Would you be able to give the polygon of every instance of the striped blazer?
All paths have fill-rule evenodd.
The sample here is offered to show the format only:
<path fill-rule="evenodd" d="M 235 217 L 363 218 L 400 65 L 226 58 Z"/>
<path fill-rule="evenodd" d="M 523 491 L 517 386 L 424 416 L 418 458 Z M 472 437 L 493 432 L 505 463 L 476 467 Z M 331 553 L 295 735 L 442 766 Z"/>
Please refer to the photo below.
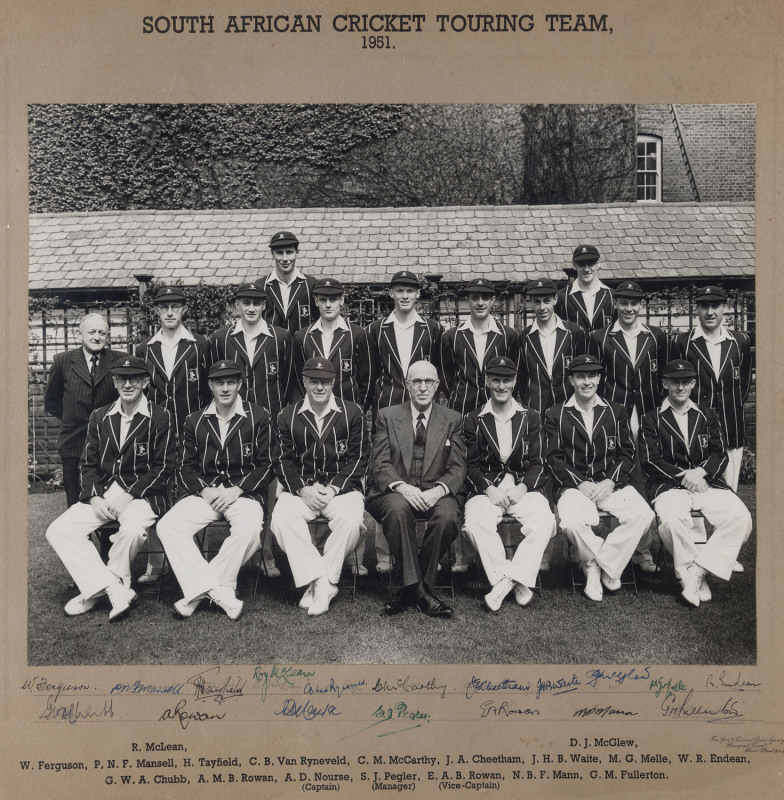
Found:
<path fill-rule="evenodd" d="M 598 393 L 604 398 L 624 405 L 630 418 L 635 406 L 640 417 L 654 410 L 662 402 L 663 392 L 659 371 L 663 369 L 667 361 L 668 345 L 666 333 L 658 327 L 643 325 L 641 331 L 637 336 L 636 358 L 632 363 L 624 334 L 612 324 L 590 334 L 589 351 L 606 367 Z"/>
<path fill-rule="evenodd" d="M 544 436 L 540 414 L 533 409 L 524 408 L 515 413 L 512 419 L 512 450 L 505 464 L 501 459 L 495 417 L 490 413 L 483 413 L 478 410 L 472 412 L 464 419 L 464 434 L 466 443 L 468 464 L 467 481 L 470 496 L 482 494 L 490 486 L 497 486 L 508 472 L 512 474 L 516 484 L 524 483 L 529 490 L 544 491 L 548 475 L 544 463 Z"/>
<path fill-rule="evenodd" d="M 135 355 L 144 360 L 150 371 L 151 378 L 147 393 L 153 403 L 168 410 L 172 414 L 178 437 L 182 437 L 185 418 L 210 402 L 211 395 L 207 380 L 210 358 L 210 345 L 206 337 L 199 334 L 193 334 L 195 341 L 181 339 L 178 344 L 174 365 L 171 375 L 167 374 L 162 354 L 162 347 L 159 341 L 147 341 L 137 346 Z"/>
<path fill-rule="evenodd" d="M 284 308 L 279 282 L 275 280 L 270 280 L 270 276 L 257 279 L 254 284 L 264 290 L 267 296 L 263 316 L 267 323 L 287 330 L 292 336 L 298 331 L 307 327 L 319 317 L 319 312 L 313 294 L 313 289 L 319 278 L 309 275 L 305 275 L 301 278 L 295 278 L 291 286 L 288 306 Z"/>
<path fill-rule="evenodd" d="M 648 493 L 651 500 L 669 489 L 682 488 L 680 472 L 701 466 L 706 472 L 705 479 L 712 487 L 730 489 L 723 477 L 728 461 L 718 417 L 712 409 L 692 404 L 687 414 L 688 441 L 684 439 L 672 409 L 665 403 L 665 407 L 654 410 L 642 418 L 639 446 L 641 468 L 648 480 Z"/>
<path fill-rule="evenodd" d="M 372 406 L 375 411 L 405 402 L 409 396 L 405 384 L 405 378 L 397 347 L 394 324 L 386 319 L 374 321 L 367 329 L 368 336 L 374 359 L 378 369 L 373 393 Z M 441 373 L 439 361 L 442 330 L 441 326 L 437 321 L 430 319 L 415 322 L 410 364 L 421 360 L 431 361 Z"/>
<path fill-rule="evenodd" d="M 565 401 L 572 395 L 573 390 L 567 376 L 567 370 L 572 358 L 585 352 L 587 347 L 585 333 L 578 325 L 562 320 L 565 330 L 556 329 L 556 343 L 553 360 L 552 375 L 548 372 L 538 330 L 534 330 L 532 323 L 520 332 L 520 369 L 518 383 L 523 404 L 528 406 L 542 414 L 552 406 Z"/>
<path fill-rule="evenodd" d="M 341 493 L 353 491 L 362 491 L 362 481 L 367 471 L 371 448 L 369 436 L 361 407 L 355 403 L 335 398 L 338 411 L 332 410 L 326 416 L 320 434 L 312 411 L 301 411 L 304 400 L 290 404 L 278 415 L 277 434 L 280 452 L 280 457 L 276 464 L 278 478 L 285 491 L 295 494 L 305 486 L 318 482 L 324 485 L 332 485 Z"/>
<path fill-rule="evenodd" d="M 208 406 L 188 416 L 184 423 L 183 443 L 178 470 L 179 496 L 198 495 L 206 487 L 240 487 L 244 496 L 248 496 L 266 505 L 268 484 L 274 479 L 274 462 L 278 460 L 277 446 L 269 413 L 264 407 L 242 400 L 243 416 L 237 412 L 231 420 L 225 440 L 222 445 L 218 420 L 216 414 L 207 414 Z"/>
<path fill-rule="evenodd" d="M 118 395 L 109 371 L 116 360 L 127 355 L 121 352 L 105 349 L 100 353 L 94 381 L 92 380 L 82 346 L 55 355 L 45 388 L 44 403 L 46 413 L 61 420 L 62 424 L 58 436 L 58 450 L 62 457 L 80 458 L 83 450 L 91 412 L 117 399 Z"/>
<path fill-rule="evenodd" d="M 686 358 L 697 370 L 697 380 L 691 399 L 699 405 L 706 405 L 716 410 L 727 448 L 734 449 L 742 447 L 746 441 L 746 432 L 744 404 L 750 390 L 752 371 L 752 364 L 749 335 L 745 332 L 728 330 L 729 338 L 722 342 L 720 354 L 721 367 L 717 378 L 714 372 L 706 343 L 703 338 L 694 336 L 696 329 L 676 335 L 673 345 L 673 358 Z"/>
<path fill-rule="evenodd" d="M 335 396 L 358 404 L 365 410 L 369 408 L 373 382 L 375 378 L 376 366 L 366 332 L 362 327 L 348 321 L 349 331 L 339 329 L 335 331 L 329 353 L 324 352 L 321 331 L 311 326 L 296 333 L 294 339 L 295 374 L 298 386 L 298 397 L 304 397 L 304 386 L 302 382 L 302 367 L 309 358 L 320 357 L 329 359 L 335 367 L 337 377 L 333 389 Z"/>
<path fill-rule="evenodd" d="M 448 407 L 462 414 L 466 414 L 484 406 L 488 399 L 484 381 L 484 368 L 493 357 L 506 356 L 519 366 L 520 348 L 517 332 L 508 326 L 497 323 L 498 331 L 488 331 L 484 356 L 480 365 L 472 331 L 458 326 L 445 331 L 441 338 L 440 355 L 439 360 L 444 383 L 443 389 L 448 398 Z"/>
<path fill-rule="evenodd" d="M 601 287 L 597 293 L 594 306 L 593 316 L 589 317 L 581 291 L 570 292 L 571 286 L 567 286 L 558 291 L 555 312 L 561 319 L 578 325 L 587 333 L 600 329 L 608 325 L 613 321 L 614 309 L 612 291 L 607 287 Z"/>
<path fill-rule="evenodd" d="M 293 386 L 292 374 L 293 368 L 292 338 L 288 331 L 269 325 L 270 335 L 259 335 L 252 360 L 248 357 L 241 323 L 237 320 L 233 325 L 219 329 L 209 336 L 213 363 L 225 359 L 235 360 L 243 369 L 243 384 L 239 392 L 243 399 L 266 408 L 274 419 L 281 409 L 288 404 Z"/>
<path fill-rule="evenodd" d="M 110 414 L 118 401 L 91 412 L 84 450 L 80 463 L 81 501 L 88 502 L 93 497 L 102 497 L 110 484 L 115 482 L 135 498 L 147 500 L 155 513 L 160 516 L 167 508 L 167 487 L 174 473 L 176 457 L 175 435 L 169 412 L 142 398 L 150 416 L 136 412 L 132 420 L 125 440 L 120 447 L 120 414 Z"/>
<path fill-rule="evenodd" d="M 568 402 L 550 408 L 545 415 L 545 429 L 548 445 L 546 461 L 550 470 L 560 488 L 558 494 L 567 488 L 576 488 L 584 481 L 598 482 L 609 478 L 619 485 L 627 484 L 634 465 L 634 446 L 625 409 L 622 405 L 611 402 L 595 406 L 592 436 L 589 437 L 578 409 Z"/>

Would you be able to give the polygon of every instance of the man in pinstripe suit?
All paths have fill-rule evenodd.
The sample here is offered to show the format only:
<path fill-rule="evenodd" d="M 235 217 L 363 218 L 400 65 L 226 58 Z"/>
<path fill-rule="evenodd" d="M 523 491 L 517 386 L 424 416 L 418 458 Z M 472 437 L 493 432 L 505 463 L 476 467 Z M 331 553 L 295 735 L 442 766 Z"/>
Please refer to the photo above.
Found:
<path fill-rule="evenodd" d="M 597 394 L 602 368 L 595 356 L 585 354 L 573 359 L 568 370 L 575 394 L 567 401 L 551 408 L 545 413 L 545 428 L 548 440 L 547 461 L 558 485 L 558 514 L 562 528 L 577 552 L 586 576 L 585 594 L 593 601 L 602 601 L 602 583 L 610 592 L 621 588 L 620 576 L 644 532 L 654 519 L 654 513 L 636 490 L 628 484 L 633 465 L 634 447 L 625 408 L 619 404 L 601 399 Z M 603 539 L 592 531 L 598 523 L 600 509 L 615 516 L 620 524 Z"/>
<path fill-rule="evenodd" d="M 207 381 L 210 353 L 209 341 L 201 334 L 193 334 L 183 325 L 183 317 L 187 309 L 187 298 L 181 289 L 176 287 L 161 287 L 156 294 L 153 305 L 160 319 L 161 327 L 156 334 L 136 348 L 136 355 L 146 361 L 150 374 L 150 385 L 147 393 L 153 403 L 170 411 L 174 421 L 178 443 L 182 438 L 182 431 L 186 417 L 207 404 L 211 395 Z M 163 554 L 157 546 L 157 536 L 153 533 L 146 572 L 138 578 L 140 584 L 150 583 L 159 579 L 164 563 Z"/>
<path fill-rule="evenodd" d="M 94 411 L 90 416 L 84 451 L 80 464 L 81 480 L 81 501 L 72 506 L 49 526 L 46 537 L 78 587 L 80 594 L 65 605 L 65 613 L 70 616 L 80 615 L 92 609 L 105 593 L 111 602 L 110 621 L 118 619 L 128 611 L 136 599 L 136 593 L 130 589 L 131 564 L 147 536 L 146 531 L 165 509 L 167 487 L 174 469 L 175 453 L 175 437 L 169 412 L 153 404 L 144 397 L 144 390 L 149 382 L 149 372 L 143 360 L 127 355 L 115 362 L 111 369 L 113 382 L 119 397 L 115 402 Z M 88 537 L 103 524 L 113 520 L 119 521 L 119 530 L 113 535 L 107 563 L 103 562 Z"/>
<path fill-rule="evenodd" d="M 572 262 L 577 274 L 576 280 L 569 286 L 559 290 L 556 312 L 564 320 L 577 324 L 587 333 L 604 327 L 612 321 L 613 303 L 611 290 L 599 278 L 600 253 L 594 245 L 584 244 L 574 249 Z"/>
<path fill-rule="evenodd" d="M 696 383 L 697 371 L 690 362 L 678 359 L 668 363 L 663 371 L 663 383 L 668 396 L 660 407 L 643 417 L 641 433 L 641 462 L 649 483 L 649 495 L 659 519 L 659 530 L 662 541 L 672 555 L 676 574 L 682 584 L 682 596 L 694 607 L 712 599 L 705 575 L 709 573 L 728 581 L 740 548 L 751 532 L 752 520 L 748 510 L 723 477 L 727 461 L 721 428 L 716 413 L 708 407 L 695 404 L 689 397 Z M 691 510 L 701 511 L 715 529 L 708 542 L 697 549 L 691 536 Z"/>
<path fill-rule="evenodd" d="M 188 416 L 185 422 L 178 475 L 181 498 L 158 524 L 158 534 L 183 592 L 183 598 L 174 604 L 176 612 L 184 618 L 190 617 L 205 598 L 214 602 L 234 621 L 241 616 L 243 604 L 235 595 L 239 569 L 260 549 L 263 512 L 277 454 L 270 416 L 267 410 L 240 397 L 243 369 L 238 363 L 230 360 L 220 360 L 211 365 L 208 381 L 213 400 L 208 406 Z M 192 537 L 209 523 L 221 519 L 228 520 L 231 534 L 223 542 L 217 555 L 208 563 Z"/>
<path fill-rule="evenodd" d="M 109 332 L 107 320 L 100 314 L 90 313 L 83 316 L 79 326 L 82 342 L 80 347 L 58 354 L 54 358 L 45 389 L 44 402 L 46 413 L 60 419 L 62 423 L 58 438 L 58 448 L 62 462 L 64 487 L 68 507 L 79 501 L 80 492 L 79 463 L 86 437 L 89 417 L 92 411 L 117 399 L 117 393 L 110 372 L 113 363 L 125 354 L 107 348 Z"/>
<path fill-rule="evenodd" d="M 555 519 L 544 491 L 547 477 L 543 459 L 544 441 L 540 415 L 534 410 L 521 406 L 513 397 L 517 374 L 517 364 L 506 356 L 491 359 L 486 368 L 485 379 L 491 398 L 482 409 L 471 412 L 463 424 L 468 456 L 467 484 L 470 496 L 465 506 L 465 529 L 478 551 L 492 588 L 485 598 L 486 605 L 493 611 L 498 611 L 506 595 L 513 590 L 518 605 L 526 606 L 534 595 L 529 587 L 535 585 L 544 550 L 555 532 Z M 510 561 L 496 527 L 505 513 L 513 516 L 521 527 L 524 537 Z"/>
<path fill-rule="evenodd" d="M 287 554 L 296 586 L 308 586 L 299 604 L 311 616 L 323 615 L 336 594 L 343 563 L 356 546 L 363 528 L 364 502 L 362 486 L 370 455 L 370 442 L 361 407 L 350 401 L 336 398 L 332 391 L 336 375 L 333 363 L 324 357 L 314 357 L 305 362 L 302 373 L 306 396 L 283 410 L 278 417 L 277 431 L 280 453 L 276 467 L 282 491 L 277 500 L 271 520 L 271 529 L 281 547 Z M 321 555 L 311 540 L 308 522 L 321 515 L 329 520 L 330 533 Z"/>

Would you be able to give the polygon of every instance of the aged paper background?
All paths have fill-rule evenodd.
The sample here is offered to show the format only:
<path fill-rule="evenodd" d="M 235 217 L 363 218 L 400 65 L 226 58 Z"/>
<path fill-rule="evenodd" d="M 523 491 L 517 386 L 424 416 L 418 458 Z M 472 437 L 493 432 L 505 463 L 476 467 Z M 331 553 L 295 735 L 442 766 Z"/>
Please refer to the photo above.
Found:
<path fill-rule="evenodd" d="M 563 781 L 503 780 L 499 796 L 516 797 L 535 791 L 546 798 L 568 794 L 653 797 L 666 795 L 731 797 L 757 792 L 762 798 L 781 795 L 784 760 L 783 687 L 777 660 L 782 646 L 779 514 L 781 432 L 778 317 L 781 192 L 782 90 L 780 59 L 784 13 L 777 0 L 701 0 L 556 4 L 541 1 L 484 3 L 481 12 L 534 14 L 537 28 L 528 34 L 438 34 L 435 13 L 476 13 L 472 3 L 335 1 L 242 3 L 220 0 L 181 3 L 66 0 L 57 3 L 4 0 L 0 76 L 3 242 L 2 343 L 4 434 L 0 443 L 4 521 L 3 588 L 0 797 L 19 797 L 25 790 L 47 796 L 143 796 L 151 790 L 163 797 L 292 796 L 305 790 L 299 782 L 260 785 L 127 785 L 107 784 L 100 771 L 22 771 L 19 761 L 133 760 L 132 742 L 184 743 L 190 756 L 217 759 L 238 756 L 250 773 L 249 758 L 347 755 L 350 766 L 320 766 L 326 773 L 348 771 L 355 779 L 341 784 L 343 795 L 367 796 L 371 783 L 359 781 L 359 755 L 436 756 L 440 775 L 447 756 L 522 754 L 532 770 L 531 755 L 578 753 L 569 740 L 607 736 L 636 743 L 607 745 L 613 753 L 666 753 L 749 754 L 750 764 L 706 766 L 692 762 L 667 766 L 667 780 Z M 707 700 L 742 698 L 743 724 L 711 725 L 697 718 L 664 719 L 646 681 L 607 681 L 592 702 L 623 697 L 626 707 L 640 710 L 636 722 L 572 719 L 573 708 L 549 698 L 540 717 L 489 722 L 464 695 L 473 671 L 469 665 L 390 667 L 334 666 L 318 670 L 318 679 L 434 682 L 449 685 L 448 693 L 424 692 L 411 701 L 431 717 L 427 727 L 386 739 L 361 733 L 381 699 L 362 692 L 344 699 L 337 720 L 282 719 L 260 702 L 245 704 L 220 724 L 182 726 L 155 721 L 168 706 L 160 697 L 125 697 L 114 703 L 114 718 L 71 723 L 39 721 L 45 697 L 20 690 L 25 681 L 46 673 L 47 681 L 89 685 L 99 706 L 113 684 L 138 680 L 163 685 L 185 681 L 192 670 L 174 667 L 29 669 L 26 664 L 26 529 L 25 522 L 27 219 L 26 107 L 30 103 L 71 102 L 511 102 L 757 103 L 756 207 L 758 346 L 758 407 L 761 435 L 758 446 L 758 665 L 741 671 L 746 691 L 727 690 Z M 359 34 L 334 34 L 329 23 L 335 13 L 425 13 L 431 21 L 423 33 L 393 34 L 394 50 L 362 50 Z M 321 35 L 223 35 L 221 22 L 229 14 L 321 13 Z M 215 14 L 215 35 L 142 35 L 144 15 Z M 607 14 L 612 33 L 549 33 L 543 16 L 548 13 Z M 580 666 L 481 668 L 483 680 L 568 681 Z M 716 669 L 667 666 L 655 675 L 704 687 Z M 423 777 L 417 793 L 451 795 Z M 222 765 L 201 770 L 211 782 L 213 772 L 240 772 Z M 384 769 L 424 773 L 429 767 L 403 765 Z M 726 744 L 730 737 L 749 739 L 743 750 Z M 468 764 L 464 767 L 490 771 L 501 766 Z"/>

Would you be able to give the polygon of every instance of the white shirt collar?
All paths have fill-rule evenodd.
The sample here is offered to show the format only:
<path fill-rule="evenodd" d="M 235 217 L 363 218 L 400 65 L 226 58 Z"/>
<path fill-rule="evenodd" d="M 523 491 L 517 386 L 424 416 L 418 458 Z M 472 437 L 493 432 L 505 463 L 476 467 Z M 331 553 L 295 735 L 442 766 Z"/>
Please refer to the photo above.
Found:
<path fill-rule="evenodd" d="M 134 415 L 138 413 L 149 418 L 151 417 L 150 406 L 149 400 L 148 400 L 143 396 L 140 400 L 134 412 Z M 107 415 L 119 414 L 124 415 L 122 408 L 122 402 L 119 397 L 112 405 Z"/>
<path fill-rule="evenodd" d="M 480 333 L 480 335 L 491 331 L 495 333 L 500 333 L 499 327 L 496 321 L 492 316 L 488 317 L 488 331 L 480 332 L 471 324 L 472 322 L 470 315 L 468 318 L 461 323 L 458 327 L 459 330 L 469 330 L 475 333 Z"/>
<path fill-rule="evenodd" d="M 296 280 L 305 280 L 304 274 L 295 266 L 292 272 L 292 279 L 284 285 L 291 286 Z M 284 284 L 278 275 L 276 270 L 274 268 L 265 281 L 265 286 L 271 282 L 274 281 Z"/>
<path fill-rule="evenodd" d="M 243 417 L 248 417 L 243 406 L 242 398 L 238 395 L 237 395 L 232 413 L 229 418 L 237 414 Z M 217 408 L 214 398 L 205 411 L 205 415 L 209 415 L 218 416 Z"/>
<path fill-rule="evenodd" d="M 384 321 L 385 325 L 390 323 L 405 328 L 411 327 L 418 322 L 424 323 L 424 320 L 415 309 L 410 319 L 410 322 L 406 323 L 401 322 L 396 316 L 393 311 Z"/>
<path fill-rule="evenodd" d="M 601 289 L 605 289 L 609 290 L 609 287 L 600 280 L 597 281 L 594 288 L 590 290 L 585 290 L 580 288 L 579 281 L 575 279 L 569 289 L 569 294 L 574 294 L 578 292 L 585 292 L 589 294 L 596 294 Z"/>
<path fill-rule="evenodd" d="M 271 336 L 271 331 L 267 323 L 264 319 L 260 319 L 260 321 L 257 332 L 253 337 L 254 338 L 260 335 Z M 246 333 L 241 321 L 238 317 L 234 322 L 230 331 L 229 330 L 230 335 L 235 335 L 239 333 L 245 334 Z"/>
<path fill-rule="evenodd" d="M 567 407 L 577 408 L 580 413 L 584 410 L 578 406 L 576 398 L 574 394 L 563 404 Z M 597 394 L 594 397 L 591 409 L 597 406 L 607 407 L 607 403 Z"/>
<path fill-rule="evenodd" d="M 547 333 L 542 331 L 542 330 L 538 324 L 538 320 L 534 319 L 531 325 L 530 331 L 531 333 L 536 332 L 540 333 L 540 335 L 547 335 Z M 567 330 L 561 318 L 554 314 L 555 320 L 556 318 L 555 329 Z"/>
<path fill-rule="evenodd" d="M 701 326 L 697 325 L 693 330 L 692 339 L 702 338 L 709 342 L 721 342 L 732 338 L 724 325 L 719 328 L 720 334 L 714 339 L 708 339 L 705 334 Z"/>
<path fill-rule="evenodd" d="M 347 321 L 343 316 L 344 315 L 339 315 L 336 322 L 336 329 L 341 329 L 345 331 L 351 330 Z M 311 326 L 311 330 L 317 329 L 323 333 L 324 329 L 322 325 L 322 319 L 320 318 Z"/>
<path fill-rule="evenodd" d="M 511 397 L 511 402 L 508 411 L 508 415 L 503 417 L 498 414 L 493 407 L 492 400 L 488 400 L 479 413 L 479 416 L 491 415 L 501 422 L 505 422 L 511 419 L 516 413 L 525 411 L 523 407 L 518 401 Z"/>
<path fill-rule="evenodd" d="M 331 394 L 324 410 L 321 414 L 317 414 L 313 408 L 307 395 L 306 395 L 298 412 L 299 413 L 310 412 L 317 418 L 325 416 L 329 411 L 341 411 L 337 405 L 334 394 Z"/>
<path fill-rule="evenodd" d="M 669 409 L 672 409 L 674 413 L 678 413 L 672 405 L 669 400 L 669 398 L 665 398 L 660 408 L 660 412 L 664 412 Z M 688 399 L 686 407 L 686 413 L 690 410 L 698 410 L 698 406 L 690 399 Z"/>
<path fill-rule="evenodd" d="M 615 333 L 619 332 L 627 336 L 636 336 L 642 332 L 648 332 L 648 326 L 637 319 L 636 323 L 631 332 L 625 331 L 617 319 L 611 328 L 611 332 Z"/>
<path fill-rule="evenodd" d="M 173 341 L 178 344 L 180 340 L 195 341 L 195 337 L 188 330 L 184 325 L 180 325 L 175 333 Z M 164 344 L 163 329 L 159 329 L 159 331 L 150 339 L 149 343 L 160 342 Z"/>
<path fill-rule="evenodd" d="M 420 413 L 424 413 L 424 422 L 425 426 L 427 426 L 433 407 L 433 402 L 426 410 L 422 411 L 414 406 L 413 402 L 409 401 L 410 408 L 414 425 L 416 427 L 417 419 Z"/>

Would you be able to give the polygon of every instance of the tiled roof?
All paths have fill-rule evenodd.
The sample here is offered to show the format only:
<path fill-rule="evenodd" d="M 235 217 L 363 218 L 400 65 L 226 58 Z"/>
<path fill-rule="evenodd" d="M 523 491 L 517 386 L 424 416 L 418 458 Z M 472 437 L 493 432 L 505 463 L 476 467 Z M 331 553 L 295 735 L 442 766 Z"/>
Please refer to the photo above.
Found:
<path fill-rule="evenodd" d="M 520 280 L 548 275 L 560 281 L 575 246 L 593 242 L 603 255 L 603 275 L 609 279 L 723 276 L 741 277 L 754 275 L 754 208 L 752 204 L 622 204 L 604 205 L 526 206 L 357 209 L 349 208 L 180 211 L 140 211 L 30 215 L 30 289 L 107 288 L 130 286 L 135 273 L 147 273 L 162 281 L 237 283 L 267 273 L 272 267 L 268 246 L 270 236 L 279 229 L 294 231 L 300 240 L 299 266 L 307 272 L 359 283 L 384 283 L 400 268 L 442 275 L 444 281 L 464 281 L 477 274 L 495 280 Z"/>

